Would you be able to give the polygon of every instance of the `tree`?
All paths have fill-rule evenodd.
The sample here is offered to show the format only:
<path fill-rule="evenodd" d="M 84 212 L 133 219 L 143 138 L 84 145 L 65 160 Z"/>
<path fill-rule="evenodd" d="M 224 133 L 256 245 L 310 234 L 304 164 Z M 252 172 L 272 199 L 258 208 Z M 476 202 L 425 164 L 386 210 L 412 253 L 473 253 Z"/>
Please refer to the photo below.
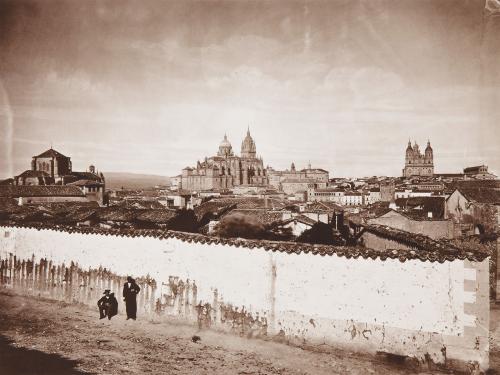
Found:
<path fill-rule="evenodd" d="M 251 216 L 238 213 L 230 214 L 224 217 L 214 229 L 214 235 L 221 237 L 235 238 L 262 239 L 265 237 L 265 226 L 255 218 Z"/>
<path fill-rule="evenodd" d="M 178 213 L 169 223 L 168 228 L 172 230 L 185 232 L 189 232 L 196 233 L 198 230 L 198 222 L 193 210 L 182 209 L 178 211 Z"/>
<path fill-rule="evenodd" d="M 335 231 L 331 225 L 320 222 L 316 222 L 310 229 L 304 231 L 296 240 L 296 242 L 308 243 L 315 244 L 340 245 L 344 245 L 346 243 L 339 234 Z"/>

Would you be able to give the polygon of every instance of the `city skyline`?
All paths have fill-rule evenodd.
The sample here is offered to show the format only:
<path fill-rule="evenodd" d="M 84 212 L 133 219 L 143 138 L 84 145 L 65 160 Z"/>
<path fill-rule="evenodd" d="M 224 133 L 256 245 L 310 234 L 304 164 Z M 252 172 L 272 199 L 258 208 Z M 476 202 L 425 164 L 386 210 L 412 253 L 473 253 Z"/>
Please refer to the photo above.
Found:
<path fill-rule="evenodd" d="M 495 62 L 500 58 L 499 29 L 490 16 L 498 13 L 496 1 L 483 2 L 407 2 L 288 2 L 284 5 L 267 2 L 148 2 L 146 7 L 132 0 L 122 3 L 76 2 L 3 2 L 0 6 L 0 98 L 0 122 L 3 142 L 0 163 L 0 179 L 25 171 L 31 157 L 51 147 L 71 157 L 76 167 L 83 170 L 91 162 L 103 171 L 130 172 L 174 176 L 206 155 L 213 155 L 225 133 L 237 152 L 249 125 L 264 164 L 277 169 L 289 168 L 293 161 L 298 168 L 311 164 L 328 170 L 335 176 L 401 175 L 408 138 L 422 146 L 430 139 L 434 149 L 436 173 L 460 172 L 467 166 L 486 164 L 494 174 L 500 170 L 498 150 L 500 110 L 500 74 Z"/>

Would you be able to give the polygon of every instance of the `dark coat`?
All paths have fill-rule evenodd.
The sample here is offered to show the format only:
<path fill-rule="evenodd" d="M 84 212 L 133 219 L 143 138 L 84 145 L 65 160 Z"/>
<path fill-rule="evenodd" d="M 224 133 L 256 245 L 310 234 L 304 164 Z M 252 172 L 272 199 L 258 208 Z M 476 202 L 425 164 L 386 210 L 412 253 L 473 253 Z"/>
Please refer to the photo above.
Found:
<path fill-rule="evenodd" d="M 140 291 L 141 290 L 139 286 L 134 282 L 130 283 L 130 287 L 128 282 L 126 282 L 123 287 L 123 296 L 127 302 L 127 300 L 135 300 L 136 296 Z"/>
<path fill-rule="evenodd" d="M 118 302 L 114 294 L 115 293 L 111 293 L 110 292 L 109 297 L 105 295 L 97 302 L 98 307 L 101 308 L 105 309 L 107 313 L 107 316 L 110 317 L 117 315 L 118 311 Z"/>
<path fill-rule="evenodd" d="M 134 281 L 129 284 L 128 282 L 125 283 L 123 289 L 123 296 L 125 301 L 126 307 L 127 319 L 129 318 L 136 319 L 137 309 L 136 295 L 140 292 L 140 288 Z"/>

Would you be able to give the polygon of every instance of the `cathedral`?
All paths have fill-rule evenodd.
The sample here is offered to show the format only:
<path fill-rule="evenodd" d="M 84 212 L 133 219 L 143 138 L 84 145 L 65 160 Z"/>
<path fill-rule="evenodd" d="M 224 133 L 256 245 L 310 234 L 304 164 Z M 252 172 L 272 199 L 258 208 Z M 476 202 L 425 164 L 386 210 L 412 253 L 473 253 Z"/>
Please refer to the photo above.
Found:
<path fill-rule="evenodd" d="M 189 191 L 216 190 L 221 190 L 230 189 L 235 186 L 246 185 L 254 185 L 267 186 L 268 182 L 267 173 L 261 157 L 257 157 L 255 143 L 248 129 L 247 134 L 242 143 L 240 156 L 235 155 L 231 144 L 225 135 L 220 145 L 216 155 L 209 157 L 205 157 L 203 162 L 198 161 L 195 168 L 187 167 L 182 170 L 181 181 L 181 189 Z"/>
<path fill-rule="evenodd" d="M 427 142 L 427 146 L 423 154 L 420 152 L 418 144 L 415 142 L 412 148 L 410 140 L 406 149 L 405 163 L 405 167 L 403 170 L 403 177 L 421 176 L 432 177 L 434 173 L 433 154 L 433 150 L 430 144 L 430 141 Z"/>

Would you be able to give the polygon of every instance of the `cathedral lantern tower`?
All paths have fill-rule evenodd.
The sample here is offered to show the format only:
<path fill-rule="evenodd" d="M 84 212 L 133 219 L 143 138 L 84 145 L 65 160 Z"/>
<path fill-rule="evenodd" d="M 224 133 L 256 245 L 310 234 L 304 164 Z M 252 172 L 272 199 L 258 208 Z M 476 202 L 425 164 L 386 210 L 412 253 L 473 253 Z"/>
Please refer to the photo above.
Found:
<path fill-rule="evenodd" d="M 223 157 L 233 156 L 232 146 L 230 142 L 228 141 L 227 136 L 228 135 L 224 135 L 224 138 L 219 146 L 219 150 L 217 155 Z"/>
<path fill-rule="evenodd" d="M 247 134 L 245 138 L 242 143 L 241 150 L 241 157 L 243 158 L 247 158 L 251 159 L 256 158 L 256 146 L 254 141 L 250 134 L 249 130 L 248 128 L 247 133 Z"/>

